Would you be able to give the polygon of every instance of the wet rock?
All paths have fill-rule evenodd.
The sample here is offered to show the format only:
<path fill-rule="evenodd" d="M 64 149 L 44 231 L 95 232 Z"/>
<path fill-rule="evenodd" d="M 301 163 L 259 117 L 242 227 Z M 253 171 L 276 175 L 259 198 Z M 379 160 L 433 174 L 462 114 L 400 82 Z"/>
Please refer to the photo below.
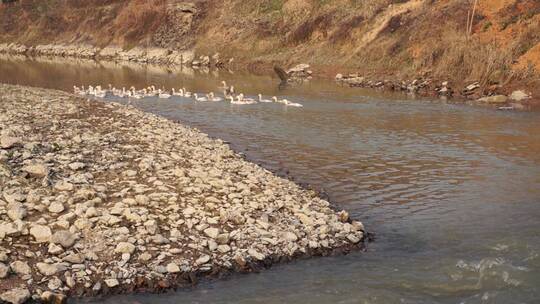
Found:
<path fill-rule="evenodd" d="M 347 211 L 343 210 L 338 213 L 339 220 L 344 223 L 349 221 L 349 215 Z"/>
<path fill-rule="evenodd" d="M 479 102 L 490 103 L 496 104 L 497 103 L 505 103 L 508 101 L 508 97 L 504 95 L 495 95 L 493 96 L 489 96 L 478 99 Z"/>
<path fill-rule="evenodd" d="M 24 303 L 29 299 L 31 295 L 29 290 L 25 288 L 15 288 L 0 294 L 0 298 L 1 300 L 11 304 L 20 304 Z"/>

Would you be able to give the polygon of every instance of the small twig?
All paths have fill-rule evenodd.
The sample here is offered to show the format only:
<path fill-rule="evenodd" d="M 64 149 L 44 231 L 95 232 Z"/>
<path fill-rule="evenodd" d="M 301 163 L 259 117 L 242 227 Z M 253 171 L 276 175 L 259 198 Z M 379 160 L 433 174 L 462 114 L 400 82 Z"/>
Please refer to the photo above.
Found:
<path fill-rule="evenodd" d="M 476 13 L 476 8 L 478 1 L 479 0 L 475 0 L 473 7 L 472 15 L 471 16 L 470 21 L 469 36 L 473 35 L 472 34 L 472 30 L 474 21 L 475 11 Z"/>

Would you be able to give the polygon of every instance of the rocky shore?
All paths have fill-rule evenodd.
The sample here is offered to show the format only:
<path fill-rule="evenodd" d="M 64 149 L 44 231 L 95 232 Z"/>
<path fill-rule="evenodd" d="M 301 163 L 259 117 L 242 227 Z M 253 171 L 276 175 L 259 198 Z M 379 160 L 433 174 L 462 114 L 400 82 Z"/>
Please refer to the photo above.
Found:
<path fill-rule="evenodd" d="M 181 51 L 155 47 L 148 48 L 136 47 L 126 50 L 122 48 L 114 46 L 109 46 L 102 48 L 89 45 L 56 45 L 52 44 L 46 45 L 27 46 L 14 43 L 4 43 L 0 45 L 0 53 L 7 54 L 34 56 L 48 56 L 116 61 L 158 64 L 163 65 L 172 65 L 196 67 L 221 67 L 231 63 L 234 59 L 230 58 L 223 61 L 218 52 L 211 56 L 205 55 L 200 55 L 196 56 L 192 50 L 187 50 Z"/>
<path fill-rule="evenodd" d="M 455 87 L 448 81 L 437 81 L 427 78 L 420 78 L 407 81 L 377 80 L 370 79 L 357 73 L 353 73 L 345 75 L 340 73 L 335 76 L 336 82 L 351 87 L 355 87 L 377 89 L 382 89 L 392 91 L 396 91 L 423 96 L 437 97 L 445 99 L 455 98 L 472 101 L 478 104 L 484 104 L 497 106 L 501 109 L 505 109 L 510 110 L 514 109 L 518 110 L 525 109 L 527 105 L 533 98 L 532 94 L 524 90 L 516 90 L 506 95 L 503 92 L 504 88 L 499 85 L 493 85 L 489 87 L 482 86 L 479 82 L 473 82 L 461 88 Z"/>
<path fill-rule="evenodd" d="M 59 91 L 7 85 L 0 86 L 0 300 L 9 303 L 22 303 L 30 299 L 56 303 L 66 297 L 141 291 L 156 291 L 193 284 L 201 277 L 216 276 L 233 271 L 246 272 L 278 262 L 301 256 L 323 255 L 346 251 L 361 244 L 364 237 L 364 228 L 360 222 L 350 220 L 346 211 L 337 212 L 314 192 L 302 189 L 297 185 L 245 160 L 219 140 L 212 139 L 199 131 L 139 110 L 129 106 L 84 99 Z"/>

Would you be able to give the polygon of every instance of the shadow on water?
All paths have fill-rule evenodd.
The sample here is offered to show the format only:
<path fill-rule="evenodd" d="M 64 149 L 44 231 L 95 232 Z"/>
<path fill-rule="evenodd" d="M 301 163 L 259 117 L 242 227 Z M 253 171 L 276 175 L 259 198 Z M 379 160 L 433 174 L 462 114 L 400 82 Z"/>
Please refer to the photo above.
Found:
<path fill-rule="evenodd" d="M 289 108 L 275 104 L 236 106 L 225 103 L 199 103 L 183 98 L 137 100 L 132 103 L 137 107 L 192 126 L 231 143 L 235 150 L 272 171 L 286 173 L 295 180 L 323 190 L 334 202 L 377 234 L 377 240 L 369 245 L 366 252 L 357 252 L 344 256 L 311 259 L 275 266 L 258 274 L 234 275 L 223 280 L 202 283 L 192 289 L 159 295 L 134 295 L 79 301 L 101 303 L 437 303 L 532 303 L 540 298 L 540 155 L 540 113 L 507 113 L 428 100 L 418 100 L 399 95 L 367 90 L 342 88 L 332 83 L 314 80 L 303 84 L 280 87 L 276 78 L 238 73 L 184 70 L 164 70 L 158 67 L 77 61 L 65 62 L 0 58 L 0 81 L 68 90 L 75 84 L 111 84 L 117 87 L 144 86 L 186 87 L 195 92 L 216 91 L 223 79 L 250 97 L 260 93 L 269 96 L 276 95 L 303 104 L 304 108 Z"/>

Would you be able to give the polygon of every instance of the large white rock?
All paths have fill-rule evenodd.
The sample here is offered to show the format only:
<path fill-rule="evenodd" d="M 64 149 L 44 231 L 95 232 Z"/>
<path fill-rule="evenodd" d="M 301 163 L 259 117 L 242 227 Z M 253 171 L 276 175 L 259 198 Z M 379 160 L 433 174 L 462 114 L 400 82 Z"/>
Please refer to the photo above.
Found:
<path fill-rule="evenodd" d="M 508 99 L 508 97 L 504 95 L 496 95 L 492 96 L 489 96 L 478 99 L 478 101 L 486 103 L 495 103 L 493 104 L 500 103 L 506 103 Z"/>
<path fill-rule="evenodd" d="M 530 95 L 525 92 L 521 90 L 518 90 L 513 92 L 512 93 L 510 96 L 510 100 L 511 99 L 515 101 L 520 101 L 531 98 L 530 97 Z"/>
<path fill-rule="evenodd" d="M 168 265 L 167 263 L 166 269 L 168 273 L 176 273 L 180 272 L 180 269 L 178 265 L 174 263 L 169 263 Z"/>
<path fill-rule="evenodd" d="M 65 230 L 59 230 L 61 231 L 56 231 L 52 236 L 50 242 L 56 244 L 58 244 L 65 248 L 68 248 L 74 245 L 75 241 L 77 240 L 77 236 L 69 231 Z"/>
<path fill-rule="evenodd" d="M 217 238 L 219 234 L 219 230 L 216 228 L 210 227 L 205 229 L 204 232 L 207 236 L 213 239 L 215 239 Z"/>
<path fill-rule="evenodd" d="M 5 135 L 2 135 L 0 138 L 0 148 L 4 149 L 8 149 L 13 147 L 21 143 L 21 140 L 18 138 Z"/>
<path fill-rule="evenodd" d="M 39 272 L 44 275 L 46 276 L 50 276 L 55 274 L 58 272 L 58 268 L 57 265 L 45 263 L 37 263 L 36 266 Z"/>
<path fill-rule="evenodd" d="M 105 283 L 109 288 L 111 288 L 115 287 L 119 285 L 119 281 L 116 279 L 107 279 L 106 278 Z"/>
<path fill-rule="evenodd" d="M 40 225 L 35 225 L 30 228 L 30 234 L 34 237 L 37 242 L 42 243 L 49 242 L 51 238 L 52 234 L 51 230 L 48 226 Z"/>
<path fill-rule="evenodd" d="M 126 253 L 133 254 L 135 250 L 135 246 L 133 244 L 126 242 L 121 242 L 116 246 L 115 251 L 117 253 Z"/>
<path fill-rule="evenodd" d="M 39 177 L 43 177 L 48 175 L 49 171 L 48 167 L 42 163 L 34 163 L 25 166 L 21 169 L 22 171 L 27 173 L 33 176 Z"/>
<path fill-rule="evenodd" d="M 54 213 L 60 213 L 64 211 L 64 209 L 65 209 L 63 204 L 59 202 L 53 202 L 49 205 L 48 210 L 49 212 Z"/>
<path fill-rule="evenodd" d="M 13 272 L 21 276 L 26 275 L 31 273 L 31 269 L 29 265 L 25 262 L 21 261 L 15 261 L 10 264 L 10 268 L 11 268 Z"/>
<path fill-rule="evenodd" d="M 15 304 L 21 304 L 27 301 L 30 297 L 31 296 L 29 290 L 24 288 L 15 288 L 0 294 L 0 299 L 8 303 Z"/>
<path fill-rule="evenodd" d="M 10 219 L 14 221 L 18 220 L 22 220 L 26 215 L 27 213 L 26 209 L 21 203 L 15 202 L 16 203 L 9 204 L 7 214 Z"/>

